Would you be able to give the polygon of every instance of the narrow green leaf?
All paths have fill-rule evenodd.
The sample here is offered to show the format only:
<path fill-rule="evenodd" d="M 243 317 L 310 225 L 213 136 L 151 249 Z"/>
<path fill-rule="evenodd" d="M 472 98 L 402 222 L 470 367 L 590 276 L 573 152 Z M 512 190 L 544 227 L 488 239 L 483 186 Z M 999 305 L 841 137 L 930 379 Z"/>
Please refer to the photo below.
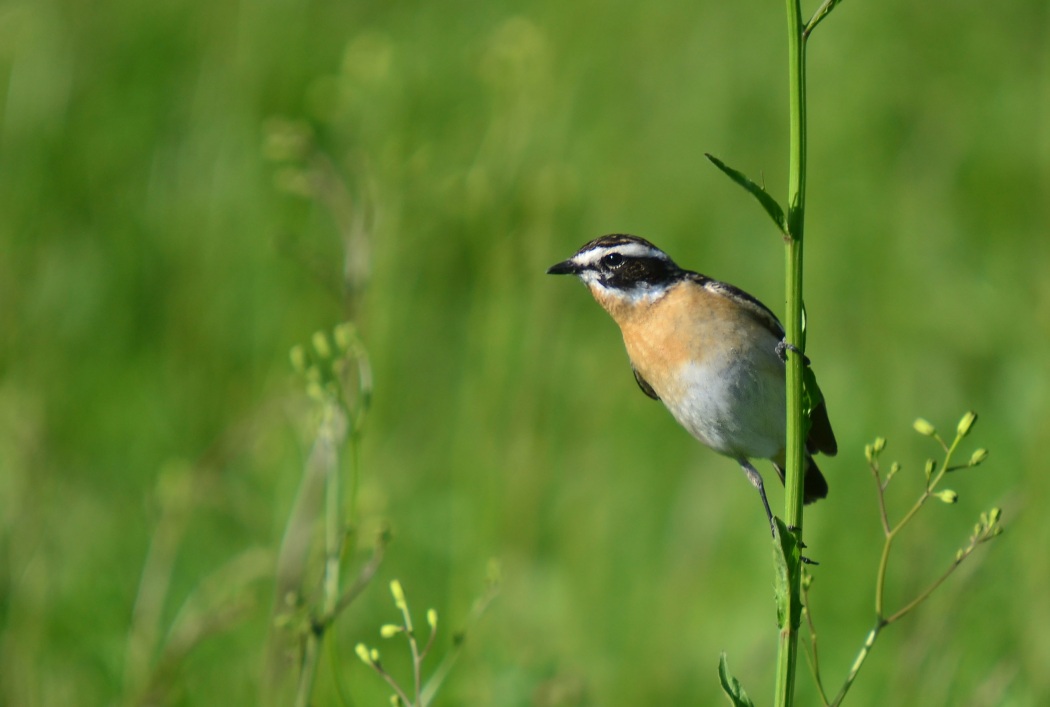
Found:
<path fill-rule="evenodd" d="M 720 655 L 719 668 L 719 677 L 723 690 L 734 707 L 754 707 L 754 703 L 750 699 L 738 680 L 730 674 L 727 663 L 727 657 L 725 651 Z"/>
<path fill-rule="evenodd" d="M 718 168 L 732 180 L 752 194 L 761 204 L 785 237 L 788 233 L 784 211 L 777 201 L 762 187 L 753 181 L 741 172 L 730 167 L 720 160 L 709 153 L 705 153 L 706 157 Z"/>
<path fill-rule="evenodd" d="M 774 589 L 778 626 L 783 629 L 787 624 L 794 608 L 793 603 L 797 602 L 798 598 L 792 596 L 792 571 L 796 571 L 800 564 L 800 551 L 794 534 L 789 531 L 783 521 L 779 517 L 774 517 L 773 548 L 775 576 Z"/>
<path fill-rule="evenodd" d="M 814 373 L 811 367 L 807 366 L 803 368 L 803 393 L 802 398 L 803 412 L 805 423 L 805 428 L 804 432 L 807 436 L 811 423 L 810 419 L 812 411 L 824 401 L 822 392 L 818 384 Z"/>

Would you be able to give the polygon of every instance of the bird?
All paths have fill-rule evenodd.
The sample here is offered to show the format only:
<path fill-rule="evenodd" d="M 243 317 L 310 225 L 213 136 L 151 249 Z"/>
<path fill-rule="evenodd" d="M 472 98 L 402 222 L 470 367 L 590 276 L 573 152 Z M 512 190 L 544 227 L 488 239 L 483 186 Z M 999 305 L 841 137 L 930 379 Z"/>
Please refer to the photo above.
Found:
<path fill-rule="evenodd" d="M 780 480 L 784 481 L 786 434 L 786 350 L 796 348 L 785 342 L 785 331 L 774 313 L 756 298 L 735 286 L 678 266 L 666 253 L 641 237 L 612 233 L 587 242 L 570 258 L 547 268 L 547 274 L 577 276 L 620 328 L 633 373 L 639 388 L 649 397 L 663 402 L 676 421 L 695 438 L 716 452 L 736 461 L 759 494 L 770 526 L 774 522 L 760 473 L 750 460 L 770 459 Z M 810 426 L 804 450 L 804 503 L 826 498 L 829 485 L 812 457 L 817 453 L 834 456 L 838 447 L 823 400 L 810 411 Z"/>

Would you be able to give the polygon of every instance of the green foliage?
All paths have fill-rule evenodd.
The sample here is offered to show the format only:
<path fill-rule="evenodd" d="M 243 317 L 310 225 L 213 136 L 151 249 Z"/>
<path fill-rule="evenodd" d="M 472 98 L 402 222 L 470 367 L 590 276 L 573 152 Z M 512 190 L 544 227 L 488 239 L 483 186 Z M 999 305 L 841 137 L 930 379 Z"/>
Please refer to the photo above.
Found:
<path fill-rule="evenodd" d="M 777 614 L 777 625 L 781 630 L 790 622 L 797 623 L 801 610 L 801 599 L 793 589 L 799 585 L 792 573 L 799 571 L 802 555 L 796 534 L 791 532 L 781 518 L 777 517 L 774 520 L 773 546 L 774 564 L 774 589 Z"/>
<path fill-rule="evenodd" d="M 718 670 L 720 683 L 724 693 L 735 707 L 753 707 L 753 703 L 737 679 L 729 671 L 726 653 L 723 652 L 720 657 L 719 666 Z"/>
<path fill-rule="evenodd" d="M 741 172 L 730 167 L 711 154 L 704 155 L 719 169 L 735 182 L 755 197 L 782 233 L 787 235 L 787 222 L 783 209 L 774 197 L 767 192 L 763 187 L 757 184 Z"/>
<path fill-rule="evenodd" d="M 276 560 L 273 624 L 266 672 L 268 683 L 263 693 L 272 705 L 282 702 L 281 685 L 294 670 L 295 689 L 294 705 L 304 707 L 311 704 L 324 641 L 340 614 L 361 595 L 378 570 L 388 538 L 386 531 L 380 534 L 370 559 L 361 566 L 354 581 L 343 588 L 344 558 L 354 556 L 357 532 L 356 487 L 360 475 L 359 448 L 363 423 L 371 401 L 372 375 L 368 355 L 352 323 L 346 322 L 328 331 L 315 331 L 309 348 L 296 344 L 289 353 L 292 366 L 305 382 L 305 391 L 314 405 L 313 439 Z M 323 548 L 323 570 L 317 572 L 310 561 L 315 547 Z M 283 654 L 294 649 L 298 657 L 294 662 L 282 659 Z M 314 528 L 323 525 L 323 536 L 318 540 Z M 350 494 L 343 491 L 349 480 Z"/>
<path fill-rule="evenodd" d="M 403 589 L 399 581 L 395 579 L 389 584 L 394 603 L 401 615 L 401 623 L 385 624 L 380 628 L 380 636 L 385 639 L 403 636 L 407 642 L 411 658 L 411 671 L 412 679 L 410 685 L 405 685 L 387 671 L 380 659 L 380 652 L 361 643 L 356 644 L 355 651 L 359 659 L 385 681 L 393 692 L 390 701 L 394 706 L 423 707 L 431 704 L 459 654 L 465 638 L 465 630 L 456 634 L 453 646 L 428 679 L 423 679 L 423 663 L 433 648 L 438 626 L 438 619 L 436 609 L 427 609 L 426 622 L 429 630 L 425 642 L 420 642 L 413 624 L 411 612 Z M 476 600 L 470 618 L 475 623 L 489 606 L 499 589 L 498 569 L 490 568 L 488 586 L 484 594 Z"/>
<path fill-rule="evenodd" d="M 782 264 L 765 217 L 706 165 L 704 151 L 722 155 L 761 183 L 783 183 L 783 60 L 782 18 L 758 5 L 483 3 L 242 3 L 10 0 L 0 30 L 0 618 L 0 704 L 91 705 L 133 702 L 140 676 L 161 673 L 170 704 L 257 704 L 276 588 L 271 571 L 316 430 L 315 408 L 288 367 L 287 351 L 337 322 L 353 320 L 372 360 L 374 394 L 360 448 L 357 547 L 346 566 L 361 568 L 387 524 L 392 537 L 373 583 L 335 623 L 316 681 L 314 705 L 338 704 L 339 680 L 358 705 L 384 704 L 390 692 L 352 653 L 390 619 L 386 586 L 395 576 L 448 626 L 464 626 L 489 557 L 502 558 L 506 578 L 499 599 L 469 638 L 434 704 L 715 704 L 724 697 L 708 665 L 724 649 L 753 694 L 769 694 L 769 533 L 738 470 L 702 448 L 635 390 L 614 326 L 589 302 L 549 286 L 542 269 L 590 236 L 623 230 L 652 238 L 684 265 L 745 287 L 782 315 Z M 956 505 L 932 504 L 914 523 L 931 541 L 900 547 L 901 566 L 920 566 L 961 549 L 948 530 L 997 504 L 1012 524 L 992 553 L 975 553 L 930 604 L 884 633 L 850 694 L 851 705 L 1043 704 L 1050 701 L 1048 563 L 1036 561 L 1049 541 L 1044 443 L 1050 438 L 1046 272 L 1050 271 L 1044 2 L 941 4 L 846 2 L 810 44 L 812 103 L 806 290 L 814 323 L 807 346 L 844 453 L 821 464 L 832 492 L 806 512 L 806 554 L 820 561 L 812 590 L 823 646 L 853 646 L 870 628 L 870 600 L 855 592 L 879 518 L 859 450 L 873 429 L 907 429 L 916 410 L 980 409 L 981 443 L 995 454 L 958 484 Z M 887 500 L 921 493 L 925 437 L 902 434 L 892 448 L 905 461 Z M 912 597 L 916 579 L 903 570 L 887 577 L 887 597 Z M 823 652 L 826 675 L 845 675 L 854 654 Z M 404 651 L 384 651 L 385 667 L 401 676 L 411 669 Z M 816 704 L 817 690 L 800 670 L 798 704 Z M 310 555 L 314 588 L 324 563 Z"/>

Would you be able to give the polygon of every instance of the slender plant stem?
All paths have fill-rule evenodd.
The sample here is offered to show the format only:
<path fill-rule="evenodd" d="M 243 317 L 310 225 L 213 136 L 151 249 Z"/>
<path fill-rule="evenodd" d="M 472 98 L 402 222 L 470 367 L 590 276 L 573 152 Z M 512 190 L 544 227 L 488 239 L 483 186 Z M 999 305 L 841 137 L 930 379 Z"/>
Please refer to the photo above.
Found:
<path fill-rule="evenodd" d="M 844 683 L 836 697 L 830 702 L 830 707 L 837 707 L 842 702 L 853 683 L 872 648 L 881 630 L 886 624 L 880 620 L 869 632 L 854 662 Z"/>
<path fill-rule="evenodd" d="M 799 349 L 787 360 L 787 446 L 786 459 L 787 473 L 786 514 L 788 527 L 801 533 L 803 518 L 803 440 L 804 426 L 802 404 L 803 341 L 802 324 L 803 247 L 806 153 L 804 46 L 801 37 L 801 18 L 798 0 L 788 0 L 790 112 L 791 137 L 790 144 L 788 231 L 786 266 L 786 340 Z"/>
<path fill-rule="evenodd" d="M 924 590 L 911 601 L 893 614 L 885 619 L 885 625 L 893 623 L 902 618 L 916 608 L 928 598 L 959 566 L 962 558 L 954 560 L 945 571 Z"/>
<path fill-rule="evenodd" d="M 958 468 L 951 465 L 952 458 L 964 435 L 960 432 L 950 446 L 934 432 L 933 437 L 943 450 L 945 455 L 938 471 L 927 479 L 923 492 L 912 506 L 895 524 L 891 525 L 886 511 L 885 490 L 889 480 L 882 482 L 877 461 L 871 461 L 871 469 L 875 480 L 881 520 L 885 537 L 876 577 L 875 598 L 875 624 L 867 636 L 840 690 L 834 699 L 829 703 L 829 707 L 837 707 L 848 692 L 883 628 L 900 620 L 927 600 L 954 572 L 982 540 L 982 536 L 978 532 L 972 537 L 969 545 L 961 550 L 946 570 L 910 601 L 887 617 L 885 606 L 885 588 L 889 559 L 896 537 L 911 521 L 927 501 L 934 496 L 934 491 L 948 472 Z M 814 652 L 816 641 L 812 621 L 810 627 Z M 817 682 L 820 687 L 819 665 L 814 662 Z"/>
<path fill-rule="evenodd" d="M 329 471 L 326 481 L 325 544 L 326 550 L 326 560 L 324 578 L 323 614 L 326 615 L 333 611 L 340 595 L 340 562 L 342 550 L 343 532 L 342 503 L 339 460 L 336 456 Z M 333 403 L 329 403 L 326 415 L 343 417 L 343 411 Z M 330 427 L 336 424 L 334 420 L 327 423 Z M 339 446 L 332 444 L 337 454 Z M 345 419 L 342 424 L 346 424 Z"/>
<path fill-rule="evenodd" d="M 414 704 L 407 694 L 393 677 L 383 669 L 379 667 L 375 668 L 379 674 L 391 687 L 401 700 L 403 704 L 410 707 Z"/>
<path fill-rule="evenodd" d="M 803 40 L 807 39 L 808 37 L 820 22 L 824 19 L 841 0 L 825 0 L 815 12 L 803 30 Z"/>
<path fill-rule="evenodd" d="M 321 619 L 311 621 L 311 628 L 306 635 L 295 703 L 296 707 L 306 707 L 310 701 L 327 623 L 323 618 L 332 615 L 339 599 L 339 567 L 342 544 L 342 520 L 339 475 L 339 449 L 346 436 L 346 421 L 344 412 L 335 402 L 329 401 L 324 406 L 322 418 L 310 464 L 317 464 L 325 479 L 325 544 L 326 548 Z"/>
<path fill-rule="evenodd" d="M 316 631 L 311 630 L 305 641 L 301 666 L 296 692 L 295 707 L 308 707 L 313 688 L 320 651 L 321 644 L 320 637 Z"/>
<path fill-rule="evenodd" d="M 803 595 L 805 606 L 804 612 L 807 622 L 810 637 L 808 654 L 811 664 L 811 668 L 815 681 L 817 689 L 823 705 L 827 706 L 829 704 L 825 688 L 821 677 L 817 635 L 815 625 L 812 614 L 805 582 L 803 583 Z"/>
<path fill-rule="evenodd" d="M 875 608 L 876 616 L 880 618 L 884 615 L 884 591 L 890 553 L 895 536 L 895 532 L 892 531 L 886 534 L 877 573 L 875 597 Z"/>
<path fill-rule="evenodd" d="M 803 517 L 803 442 L 804 427 L 802 403 L 802 324 L 803 244 L 806 172 L 805 51 L 800 0 L 787 0 L 789 68 L 790 156 L 789 166 L 786 271 L 786 341 L 796 347 L 794 354 L 788 356 L 786 367 L 787 431 L 786 466 L 786 519 L 788 527 L 801 548 Z M 779 637 L 775 693 L 775 706 L 784 707 L 792 706 L 797 662 L 799 628 L 801 621 L 801 582 L 800 557 L 796 554 L 788 557 L 787 615 L 782 616 Z"/>
<path fill-rule="evenodd" d="M 873 467 L 877 488 L 877 494 L 880 516 L 880 521 L 885 534 L 889 535 L 891 531 L 885 499 L 885 488 L 889 481 L 883 482 L 879 476 L 877 467 Z"/>

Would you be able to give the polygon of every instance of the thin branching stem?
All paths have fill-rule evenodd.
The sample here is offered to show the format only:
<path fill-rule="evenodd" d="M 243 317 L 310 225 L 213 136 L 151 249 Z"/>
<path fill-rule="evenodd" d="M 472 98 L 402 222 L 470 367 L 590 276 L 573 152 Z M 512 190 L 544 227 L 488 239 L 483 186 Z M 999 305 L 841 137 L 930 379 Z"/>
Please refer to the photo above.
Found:
<path fill-rule="evenodd" d="M 323 614 L 329 614 L 334 610 L 339 598 L 340 562 L 343 546 L 344 528 L 341 491 L 339 458 L 338 453 L 341 445 L 333 438 L 334 459 L 326 480 L 325 521 L 325 552 L 326 556 L 324 576 L 324 597 L 322 610 Z M 325 415 L 346 417 L 341 408 L 331 402 L 326 408 Z M 338 434 L 332 430 L 337 424 L 334 420 L 326 423 L 327 434 Z M 346 426 L 345 418 L 340 425 Z"/>
<path fill-rule="evenodd" d="M 891 624 L 902 618 L 927 600 L 932 593 L 957 569 L 962 560 L 959 559 L 952 562 L 944 572 L 924 590 L 917 595 L 914 599 L 884 620 L 885 625 Z"/>
<path fill-rule="evenodd" d="M 421 672 L 422 674 L 422 657 L 419 650 L 417 642 L 413 634 L 410 639 L 411 649 L 413 664 L 413 677 L 415 700 L 415 704 L 419 705 L 422 685 Z"/>
<path fill-rule="evenodd" d="M 955 467 L 951 464 L 952 458 L 974 419 L 973 413 L 968 413 L 969 419 L 965 418 L 950 446 L 925 422 L 920 431 L 934 439 L 945 453 L 938 472 L 933 473 L 934 461 L 927 461 L 927 478 L 922 492 L 914 503 L 894 526 L 889 522 L 886 510 L 885 490 L 896 468 L 896 463 L 884 482 L 881 476 L 877 456 L 880 445 L 868 448 L 869 464 L 875 480 L 881 520 L 884 532 L 884 541 L 876 577 L 875 598 L 875 620 L 837 695 L 829 702 L 824 693 L 817 656 L 817 633 L 811 615 L 807 609 L 808 626 L 810 633 L 811 668 L 822 699 L 827 707 L 837 707 L 848 692 L 883 628 L 900 620 L 924 603 L 955 571 L 959 566 L 978 546 L 1002 533 L 999 524 L 1000 513 L 998 508 L 983 514 L 966 546 L 959 550 L 951 563 L 940 575 L 899 609 L 887 615 L 885 607 L 885 587 L 890 555 L 896 538 L 911 521 L 926 502 L 933 496 L 944 475 L 954 470 L 979 464 L 987 454 L 975 454 L 968 464 Z"/>
<path fill-rule="evenodd" d="M 325 627 L 332 623 L 338 615 L 356 599 L 370 583 L 382 562 L 385 552 L 387 539 L 385 533 L 380 535 L 373 550 L 373 554 L 365 565 L 361 569 L 353 584 L 345 591 L 332 611 L 328 614 L 323 615 L 317 622 Z"/>
<path fill-rule="evenodd" d="M 840 0 L 825 0 L 817 9 L 803 30 L 802 35 L 803 40 L 808 40 L 809 36 L 820 22 L 842 1 Z"/>
<path fill-rule="evenodd" d="M 885 538 L 881 554 L 876 577 L 875 606 L 876 617 L 883 617 L 884 597 L 884 591 L 890 554 L 895 535 L 891 531 Z"/>
<path fill-rule="evenodd" d="M 339 598 L 339 576 L 342 535 L 341 500 L 339 496 L 339 452 L 346 439 L 346 418 L 342 408 L 335 401 L 326 401 L 322 410 L 322 421 L 319 427 L 314 450 L 319 470 L 324 474 L 326 499 L 325 506 L 325 565 L 322 586 L 323 595 L 321 617 L 332 615 Z M 296 707 L 306 707 L 309 703 L 319 662 L 322 644 L 327 624 L 316 619 L 311 621 L 311 628 L 305 636 L 295 701 Z"/>
<path fill-rule="evenodd" d="M 421 697 L 421 705 L 429 705 L 449 674 L 461 651 L 467 636 L 480 619 L 496 596 L 499 590 L 499 582 L 491 581 L 484 594 L 475 601 L 473 605 L 464 628 L 454 637 L 453 646 L 445 655 L 424 686 Z"/>
<path fill-rule="evenodd" d="M 803 583 L 804 614 L 806 618 L 810 639 L 807 644 L 807 656 L 817 689 L 823 704 L 828 706 L 828 700 L 821 676 L 820 667 L 817 634 L 810 606 L 807 583 L 804 578 Z"/>
<path fill-rule="evenodd" d="M 408 706 L 416 704 L 411 701 L 408 696 L 394 678 L 384 669 L 378 664 L 374 664 L 373 667 L 376 671 L 387 683 L 393 689 L 404 705 Z"/>

